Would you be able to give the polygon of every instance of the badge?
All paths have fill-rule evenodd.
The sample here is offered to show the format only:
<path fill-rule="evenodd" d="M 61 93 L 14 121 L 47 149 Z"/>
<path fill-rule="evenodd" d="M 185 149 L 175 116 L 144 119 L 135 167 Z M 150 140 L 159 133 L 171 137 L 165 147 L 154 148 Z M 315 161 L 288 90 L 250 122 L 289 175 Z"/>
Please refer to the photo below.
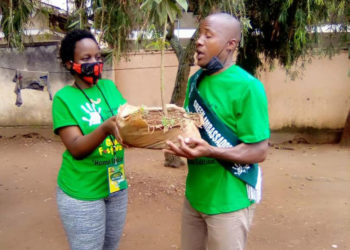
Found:
<path fill-rule="evenodd" d="M 111 194 L 120 190 L 123 189 L 127 188 L 127 186 L 124 169 L 124 164 L 122 163 L 116 164 L 118 163 L 107 166 L 107 168 L 109 192 Z"/>

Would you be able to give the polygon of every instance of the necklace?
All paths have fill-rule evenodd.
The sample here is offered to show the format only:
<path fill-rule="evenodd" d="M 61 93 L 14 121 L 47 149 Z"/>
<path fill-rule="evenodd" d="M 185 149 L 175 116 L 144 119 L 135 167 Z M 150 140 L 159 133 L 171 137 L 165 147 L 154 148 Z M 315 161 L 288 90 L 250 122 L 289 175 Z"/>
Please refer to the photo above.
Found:
<path fill-rule="evenodd" d="M 89 97 L 83 89 L 75 82 L 74 81 L 74 85 L 82 92 L 85 97 L 89 102 L 91 104 L 99 104 L 101 101 L 101 99 L 99 98 L 95 101 Z M 95 87 L 96 86 L 103 98 L 108 107 L 109 110 L 113 117 L 113 111 L 104 94 L 98 85 L 96 83 Z M 113 147 L 113 153 L 116 157 L 116 146 L 113 139 L 112 135 L 107 136 L 109 137 L 112 143 Z M 102 115 L 98 112 L 97 112 L 99 115 L 102 121 L 104 122 L 105 120 Z"/>

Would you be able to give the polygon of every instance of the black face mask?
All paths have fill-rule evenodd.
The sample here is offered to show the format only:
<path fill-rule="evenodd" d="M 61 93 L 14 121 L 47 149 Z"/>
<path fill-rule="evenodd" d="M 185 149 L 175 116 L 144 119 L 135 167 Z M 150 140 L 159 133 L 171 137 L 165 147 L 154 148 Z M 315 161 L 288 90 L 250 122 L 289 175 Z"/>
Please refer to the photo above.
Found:
<path fill-rule="evenodd" d="M 209 75 L 213 74 L 224 68 L 224 66 L 217 56 L 214 56 L 208 63 L 208 64 L 203 67 L 204 72 Z"/>
<path fill-rule="evenodd" d="M 217 55 L 217 56 L 212 57 L 208 64 L 203 67 L 202 67 L 205 73 L 209 75 L 213 74 L 219 71 L 224 68 L 224 65 L 227 59 L 227 56 L 224 63 L 222 63 L 218 57 L 222 52 L 225 48 L 226 46 L 224 46 L 221 50 Z M 226 45 L 228 43 L 224 44 Z"/>

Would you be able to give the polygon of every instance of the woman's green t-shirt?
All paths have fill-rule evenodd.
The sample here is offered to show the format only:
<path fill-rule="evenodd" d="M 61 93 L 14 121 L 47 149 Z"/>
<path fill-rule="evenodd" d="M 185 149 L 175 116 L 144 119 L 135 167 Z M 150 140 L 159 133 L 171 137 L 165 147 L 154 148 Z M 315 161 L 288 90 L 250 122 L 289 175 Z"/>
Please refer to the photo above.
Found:
<path fill-rule="evenodd" d="M 268 139 L 270 135 L 267 106 L 267 100 L 264 88 L 261 82 L 238 66 L 234 65 L 220 73 L 215 75 L 205 76 L 198 87 L 200 95 L 205 102 L 226 125 L 231 128 L 240 140 L 245 143 L 256 143 Z M 186 182 L 186 197 L 194 208 L 199 211 L 208 214 L 217 214 L 235 211 L 249 206 L 251 202 L 248 198 L 245 183 L 235 177 L 215 160 L 211 158 L 201 158 L 198 160 L 188 162 L 188 174 Z M 185 109 L 188 105 L 188 88 L 185 103 Z"/>
<path fill-rule="evenodd" d="M 91 133 L 93 131 L 106 120 L 117 113 L 118 107 L 126 102 L 112 81 L 105 79 L 100 79 L 97 84 L 101 88 L 102 94 L 96 86 L 91 87 L 84 90 L 91 102 L 87 98 L 80 89 L 70 86 L 66 86 L 57 92 L 53 100 L 52 112 L 53 118 L 53 129 L 57 135 L 59 128 L 67 126 L 78 126 L 84 135 Z M 108 136 L 91 154 L 82 159 L 75 159 L 67 149 L 63 154 L 63 158 L 61 167 L 58 176 L 58 186 L 66 193 L 74 198 L 84 200 L 97 200 L 108 196 L 109 192 L 107 174 L 107 166 L 113 163 L 114 158 L 113 151 L 113 145 L 111 140 Z M 116 157 L 118 162 L 124 161 L 124 149 L 113 137 L 116 147 Z M 127 188 L 127 183 L 125 182 L 122 188 Z M 113 115 L 107 105 L 109 104 L 113 112 Z M 103 96 L 107 99 L 107 104 Z"/>

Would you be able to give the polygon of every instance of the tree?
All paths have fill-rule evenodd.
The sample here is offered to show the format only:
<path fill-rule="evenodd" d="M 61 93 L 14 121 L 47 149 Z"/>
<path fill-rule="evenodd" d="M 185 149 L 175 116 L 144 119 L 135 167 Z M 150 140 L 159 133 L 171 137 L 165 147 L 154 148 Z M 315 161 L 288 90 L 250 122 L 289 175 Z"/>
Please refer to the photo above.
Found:
<path fill-rule="evenodd" d="M 93 20 L 93 26 L 95 30 L 98 30 L 99 34 L 100 42 L 104 42 L 109 45 L 111 58 L 113 57 L 120 58 L 121 54 L 131 49 L 129 38 L 131 33 L 135 30 L 139 30 L 142 26 L 144 22 L 144 16 L 140 8 L 142 1 L 140 0 L 99 0 L 93 1 L 92 10 L 93 14 L 89 17 Z"/>
<path fill-rule="evenodd" d="M 272 0 L 266 1 L 246 0 L 245 4 L 247 12 L 247 16 L 250 21 L 252 27 L 251 32 L 247 33 L 245 41 L 245 46 L 240 48 L 238 55 L 237 63 L 250 72 L 255 74 L 257 69 L 262 65 L 261 54 L 264 60 L 272 65 L 275 59 L 288 70 L 299 60 L 305 61 L 316 52 L 320 36 L 317 28 L 326 23 L 331 32 L 327 36 L 334 39 L 334 34 L 340 31 L 346 31 L 349 21 L 349 16 L 346 17 L 345 12 L 349 12 L 349 6 L 345 5 L 346 1 L 342 0 L 311 0 L 307 1 L 299 0 L 277 1 Z M 340 47 L 334 43 L 339 41 L 329 39 L 326 49 Z M 334 50 L 323 50 L 329 54 L 334 53 Z M 332 25 L 332 26 L 327 24 L 340 24 L 342 25 Z"/>
<path fill-rule="evenodd" d="M 160 29 L 162 34 L 161 39 L 159 40 L 161 51 L 161 64 L 160 62 L 161 70 L 161 75 L 160 80 L 161 84 L 161 96 L 162 108 L 165 116 L 167 116 L 167 110 L 165 105 L 164 90 L 164 59 L 165 41 L 167 36 L 167 32 L 168 22 L 173 28 L 175 20 L 181 13 L 181 8 L 186 11 L 188 6 L 186 0 L 174 0 L 176 1 L 168 0 L 147 0 L 141 5 L 141 9 L 144 9 L 148 15 L 148 22 L 151 23 Z"/>
<path fill-rule="evenodd" d="M 18 49 L 23 49 L 24 31 L 24 26 L 28 21 L 30 16 L 35 10 L 33 1 L 28 0 L 8 0 L 0 2 L 0 9 L 2 14 L 2 18 L 0 23 L 6 39 L 8 43 L 9 47 L 20 48 Z"/>

